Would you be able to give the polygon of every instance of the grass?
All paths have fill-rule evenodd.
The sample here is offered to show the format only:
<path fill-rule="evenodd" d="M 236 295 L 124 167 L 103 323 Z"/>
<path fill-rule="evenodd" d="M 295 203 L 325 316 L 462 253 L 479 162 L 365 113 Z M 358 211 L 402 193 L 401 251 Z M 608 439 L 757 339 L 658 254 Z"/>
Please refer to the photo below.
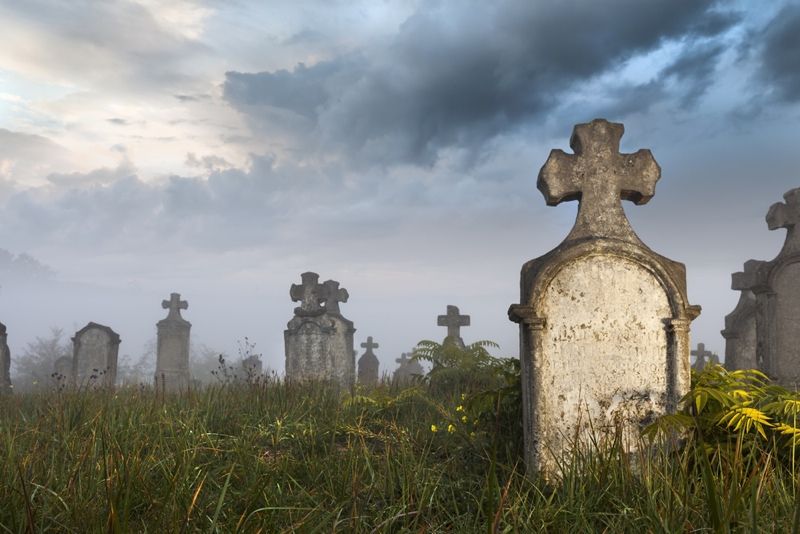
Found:
<path fill-rule="evenodd" d="M 0 532 L 537 532 L 797 532 L 800 519 L 800 483 L 785 459 L 753 441 L 740 440 L 736 447 L 693 440 L 681 447 L 654 446 L 630 458 L 615 447 L 575 454 L 565 465 L 561 482 L 549 485 L 534 477 L 524 476 L 517 430 L 475 419 L 462 408 L 460 398 L 418 389 L 400 391 L 383 388 L 352 397 L 324 384 L 288 384 L 273 381 L 260 384 L 228 384 L 170 398 L 143 387 L 110 392 L 58 392 L 0 397 Z"/>

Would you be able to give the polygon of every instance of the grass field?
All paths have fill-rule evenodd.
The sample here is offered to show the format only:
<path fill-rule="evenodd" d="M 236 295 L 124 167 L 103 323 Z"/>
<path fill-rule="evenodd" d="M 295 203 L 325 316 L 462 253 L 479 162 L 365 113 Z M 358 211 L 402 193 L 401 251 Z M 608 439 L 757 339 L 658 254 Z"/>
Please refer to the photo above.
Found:
<path fill-rule="evenodd" d="M 798 532 L 800 484 L 789 460 L 755 440 L 739 440 L 733 446 L 690 442 L 681 448 L 653 447 L 631 459 L 612 447 L 576 456 L 564 469 L 562 482 L 552 485 L 524 476 L 518 427 L 470 414 L 460 396 L 430 393 L 424 386 L 402 391 L 384 388 L 354 396 L 323 384 L 295 385 L 269 381 L 258 384 L 227 384 L 170 398 L 145 387 L 106 392 L 58 392 L 0 397 L 0 532 L 538 532 L 723 532 L 727 531 Z"/>

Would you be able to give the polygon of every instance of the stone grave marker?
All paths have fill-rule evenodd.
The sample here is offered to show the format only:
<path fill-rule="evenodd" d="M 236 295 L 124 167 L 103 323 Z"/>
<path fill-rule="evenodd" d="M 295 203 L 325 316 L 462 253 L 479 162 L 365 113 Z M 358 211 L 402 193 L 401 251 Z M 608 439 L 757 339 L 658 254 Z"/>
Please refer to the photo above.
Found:
<path fill-rule="evenodd" d="M 437 319 L 438 326 L 443 326 L 447 328 L 447 335 L 443 343 L 452 342 L 462 348 L 465 346 L 463 340 L 460 335 L 460 327 L 470 325 L 470 316 L 466 315 L 460 315 L 458 306 L 448 305 L 446 315 L 439 315 Z"/>
<path fill-rule="evenodd" d="M 86 326 L 79 330 L 72 339 L 73 345 L 72 376 L 76 377 L 77 385 L 83 388 L 113 388 L 116 380 L 118 355 L 120 336 L 109 327 L 90 321 Z"/>
<path fill-rule="evenodd" d="M 399 364 L 397 369 L 394 371 L 393 380 L 396 383 L 403 385 L 411 384 L 418 377 L 424 375 L 424 370 L 420 363 L 416 360 L 411 358 L 412 353 L 402 353 L 401 357 L 395 360 Z"/>
<path fill-rule="evenodd" d="M 155 383 L 156 389 L 171 392 L 187 391 L 190 384 L 189 361 L 190 337 L 191 323 L 183 318 L 180 310 L 188 310 L 188 302 L 180 299 L 180 293 L 171 293 L 169 300 L 162 301 L 162 308 L 168 310 L 168 316 L 157 323 L 157 356 L 155 376 Z"/>
<path fill-rule="evenodd" d="M 684 266 L 652 252 L 633 231 L 623 210 L 621 199 L 644 205 L 654 194 L 661 170 L 648 149 L 629 154 L 618 152 L 624 126 L 599 119 L 575 126 L 570 142 L 574 155 L 554 149 L 539 173 L 537 185 L 549 207 L 574 199 L 580 202 L 574 226 L 563 242 L 552 251 L 523 265 L 521 276 L 521 303 L 510 306 L 509 318 L 520 325 L 525 451 L 527 469 L 558 478 L 557 462 L 577 447 L 590 447 L 592 438 L 603 444 L 619 433 L 624 447 L 633 452 L 641 428 L 662 414 L 675 411 L 690 385 L 689 326 L 701 309 L 688 303 Z"/>
<path fill-rule="evenodd" d="M 374 342 L 372 336 L 369 336 L 366 342 L 361 343 L 361 347 L 366 349 L 364 354 L 358 359 L 358 383 L 367 386 L 373 386 L 377 384 L 379 379 L 379 361 L 372 349 L 379 348 L 379 344 Z"/>
<path fill-rule="evenodd" d="M 242 368 L 245 379 L 255 379 L 263 374 L 263 361 L 256 355 L 252 355 L 242 360 Z"/>
<path fill-rule="evenodd" d="M 713 351 L 706 350 L 704 343 L 698 343 L 697 349 L 691 351 L 691 356 L 695 356 L 696 360 L 692 366 L 692 368 L 698 371 L 702 371 L 706 366 L 711 365 L 719 364 L 719 360 L 717 354 L 712 352 Z"/>
<path fill-rule="evenodd" d="M 779 384 L 791 388 L 800 387 L 800 288 L 800 230 L 796 227 L 800 221 L 800 187 L 784 193 L 784 201 L 771 205 L 766 218 L 769 230 L 786 229 L 787 233 L 783 247 L 775 259 L 766 262 L 751 260 L 745 264 L 745 272 L 734 274 L 734 288 L 750 289 L 755 297 L 755 320 L 756 328 L 755 359 L 760 369 Z M 735 350 L 748 350 L 747 342 L 741 343 L 745 348 L 738 347 L 740 337 L 735 339 Z M 742 358 L 742 366 L 751 363 L 752 359 Z"/>
<path fill-rule="evenodd" d="M 57 386 L 61 388 L 70 387 L 75 383 L 73 371 L 73 357 L 69 356 L 63 356 L 56 359 L 54 363 L 54 371 L 52 375 L 54 381 Z"/>
<path fill-rule="evenodd" d="M 339 302 L 347 302 L 349 295 L 345 288 L 339 288 L 339 282 L 329 280 L 319 285 L 319 274 L 311 272 L 301 274 L 302 283 L 298 285 L 294 284 L 290 287 L 290 297 L 293 302 L 300 302 L 300 306 L 296 308 L 294 317 L 290 320 L 284 333 L 286 361 L 286 376 L 288 380 L 331 380 L 345 387 L 353 387 L 355 380 L 355 357 L 353 337 L 355 330 L 352 322 L 341 315 Z"/>
<path fill-rule="evenodd" d="M 12 389 L 10 374 L 10 362 L 11 364 L 10 350 L 7 341 L 7 330 L 4 324 L 0 323 L 0 394 L 4 394 L 11 393 Z"/>
<path fill-rule="evenodd" d="M 733 273 L 731 288 L 741 292 L 739 300 L 734 310 L 725 317 L 725 328 L 720 332 L 726 341 L 725 350 L 725 367 L 730 370 L 743 369 L 755 369 L 761 367 L 757 357 L 756 313 L 757 309 L 756 297 L 753 291 L 757 281 L 757 273 L 762 267 L 763 262 L 752 260 L 745 263 L 743 272 Z"/>

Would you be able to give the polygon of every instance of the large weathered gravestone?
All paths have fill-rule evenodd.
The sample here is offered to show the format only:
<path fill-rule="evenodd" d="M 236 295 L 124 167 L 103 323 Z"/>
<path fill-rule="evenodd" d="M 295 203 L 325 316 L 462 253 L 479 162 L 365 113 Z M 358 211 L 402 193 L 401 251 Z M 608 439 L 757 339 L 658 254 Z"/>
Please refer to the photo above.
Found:
<path fill-rule="evenodd" d="M 521 303 L 510 306 L 509 319 L 520 324 L 525 452 L 527 468 L 557 477 L 557 460 L 577 446 L 588 446 L 593 435 L 600 443 L 620 432 L 624 446 L 634 449 L 641 427 L 661 414 L 674 411 L 690 384 L 689 325 L 701 310 L 687 301 L 684 266 L 652 252 L 633 231 L 622 208 L 621 199 L 644 205 L 654 194 L 661 170 L 648 149 L 629 154 L 618 152 L 624 126 L 599 119 L 575 126 L 570 142 L 574 155 L 554 149 L 539 174 L 537 186 L 551 207 L 572 199 L 580 202 L 576 222 L 566 239 L 554 250 L 523 265 L 521 276 Z"/>
<path fill-rule="evenodd" d="M 329 280 L 320 285 L 318 273 L 306 272 L 301 275 L 302 285 L 291 284 L 290 297 L 293 302 L 300 302 L 300 306 L 294 309 L 295 315 L 289 322 L 284 333 L 286 361 L 286 376 L 288 380 L 328 380 L 336 382 L 345 387 L 353 386 L 355 379 L 355 354 L 353 346 L 354 324 L 342 316 L 339 307 L 339 302 L 347 302 L 349 296 L 345 288 L 339 288 L 339 282 Z"/>
<path fill-rule="evenodd" d="M 11 360 L 9 347 L 7 343 L 7 330 L 4 324 L 0 323 L 0 394 L 11 393 L 12 389 L 12 386 L 10 378 L 10 364 Z"/>
<path fill-rule="evenodd" d="M 402 353 L 401 357 L 395 360 L 399 365 L 395 371 L 393 377 L 393 381 L 398 384 L 409 384 L 424 374 L 424 370 L 418 360 L 411 358 L 409 353 Z"/>
<path fill-rule="evenodd" d="M 785 228 L 787 233 L 783 247 L 776 258 L 768 262 L 750 261 L 745 264 L 745 272 L 734 274 L 734 288 L 750 289 L 755 297 L 756 344 L 755 351 L 757 364 L 760 369 L 780 384 L 789 387 L 800 387 L 800 299 L 800 231 L 797 226 L 800 221 L 800 188 L 795 188 L 784 194 L 784 202 L 774 204 L 770 207 L 766 219 L 770 230 Z"/>
<path fill-rule="evenodd" d="M 438 326 L 443 326 L 447 328 L 447 335 L 444 342 L 452 342 L 462 348 L 465 346 L 463 340 L 460 335 L 460 327 L 470 325 L 470 316 L 464 315 L 460 315 L 458 306 L 448 305 L 446 315 L 439 315 L 437 319 Z"/>
<path fill-rule="evenodd" d="M 379 348 L 379 344 L 374 342 L 372 336 L 369 336 L 366 342 L 361 343 L 361 347 L 366 349 L 364 354 L 358 359 L 358 383 L 367 386 L 373 386 L 377 384 L 379 379 L 379 361 L 372 349 Z"/>
<path fill-rule="evenodd" d="M 182 318 L 180 310 L 188 309 L 188 302 L 180 299 L 180 293 L 171 293 L 170 300 L 162 300 L 162 308 L 169 310 L 167 317 L 157 323 L 157 356 L 155 376 L 155 385 L 157 389 L 173 392 L 188 390 L 190 382 L 189 363 L 190 337 L 191 323 Z"/>
<path fill-rule="evenodd" d="M 113 388 L 116 381 L 118 353 L 120 341 L 119 335 L 110 328 L 96 323 L 90 322 L 75 334 L 72 340 L 73 344 L 72 373 L 80 387 L 96 387 Z"/>
<path fill-rule="evenodd" d="M 704 343 L 699 343 L 696 350 L 691 350 L 691 356 L 695 356 L 696 360 L 692 366 L 692 368 L 698 371 L 702 371 L 706 366 L 719 364 L 719 360 L 717 354 L 712 352 L 713 351 L 706 350 Z"/>
<path fill-rule="evenodd" d="M 757 356 L 756 314 L 757 308 L 755 295 L 752 290 L 755 285 L 757 272 L 761 267 L 762 262 L 751 260 L 745 263 L 744 271 L 732 275 L 732 289 L 741 291 L 740 298 L 734 310 L 725 317 L 725 328 L 721 332 L 726 341 L 725 350 L 725 367 L 730 370 L 743 369 L 754 369 L 759 367 L 759 362 Z"/>

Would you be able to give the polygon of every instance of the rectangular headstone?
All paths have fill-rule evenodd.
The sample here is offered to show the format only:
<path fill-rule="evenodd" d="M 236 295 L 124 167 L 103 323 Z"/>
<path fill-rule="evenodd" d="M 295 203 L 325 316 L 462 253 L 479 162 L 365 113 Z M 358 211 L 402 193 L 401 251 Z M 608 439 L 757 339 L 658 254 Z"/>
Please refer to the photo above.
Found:
<path fill-rule="evenodd" d="M 119 335 L 110 328 L 96 323 L 90 322 L 73 336 L 73 369 L 72 374 L 80 388 L 113 388 L 116 381 L 118 353 L 120 341 Z"/>
<path fill-rule="evenodd" d="M 180 299 L 180 294 L 172 293 L 169 300 L 162 301 L 162 308 L 169 310 L 168 316 L 157 323 L 157 358 L 155 376 L 155 388 L 171 392 L 186 391 L 190 385 L 189 359 L 191 323 L 182 318 L 180 313 L 181 309 L 188 309 L 188 302 Z"/>
<path fill-rule="evenodd" d="M 652 252 L 632 230 L 621 205 L 620 199 L 644 205 L 654 194 L 661 170 L 647 149 L 629 155 L 618 152 L 624 126 L 600 119 L 576 126 L 570 142 L 574 155 L 554 149 L 539 174 L 538 187 L 551 207 L 568 200 L 580 200 L 576 222 L 566 239 L 554 250 L 523 265 L 521 277 L 521 303 L 510 307 L 508 316 L 520 325 L 525 443 L 525 458 L 528 469 L 541 472 L 545 477 L 558 477 L 558 462 L 568 456 L 575 446 L 586 447 L 595 439 L 602 443 L 620 433 L 624 445 L 633 451 L 641 428 L 659 415 L 676 410 L 680 398 L 688 391 L 690 379 L 689 324 L 699 313 L 699 308 L 688 305 L 684 266 Z"/>

